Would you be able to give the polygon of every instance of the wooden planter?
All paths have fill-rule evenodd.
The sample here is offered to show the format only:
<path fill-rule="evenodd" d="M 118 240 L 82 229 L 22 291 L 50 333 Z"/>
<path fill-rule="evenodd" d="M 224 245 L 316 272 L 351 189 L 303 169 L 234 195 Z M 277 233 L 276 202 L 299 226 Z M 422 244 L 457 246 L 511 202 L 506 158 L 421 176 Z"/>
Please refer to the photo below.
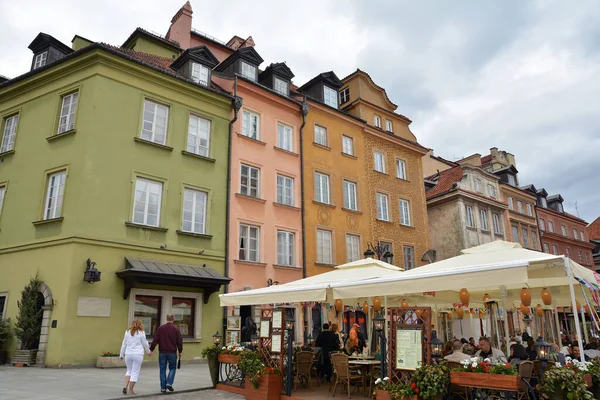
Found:
<path fill-rule="evenodd" d="M 391 400 L 391 398 L 389 392 L 384 390 L 376 390 L 376 395 L 375 399 L 378 400 Z M 419 396 L 415 395 L 407 397 L 406 396 L 396 399 L 398 400 L 417 400 L 421 399 Z"/>
<path fill-rule="evenodd" d="M 281 396 L 282 383 L 282 379 L 281 375 L 273 374 L 266 374 L 261 376 L 258 389 L 253 387 L 249 379 L 245 379 L 245 384 L 244 393 L 246 400 L 280 400 Z"/>
<path fill-rule="evenodd" d="M 218 356 L 218 360 L 220 363 L 237 364 L 239 363 L 239 355 L 219 354 Z"/>
<path fill-rule="evenodd" d="M 451 384 L 454 384 L 467 387 L 492 389 L 494 390 L 517 391 L 521 380 L 520 376 L 516 376 L 492 374 L 465 372 L 459 372 L 451 371 L 450 376 Z"/>
<path fill-rule="evenodd" d="M 36 362 L 36 358 L 38 350 L 37 349 L 33 350 L 14 350 L 11 361 L 13 365 L 18 366 L 25 366 L 34 365 Z"/>

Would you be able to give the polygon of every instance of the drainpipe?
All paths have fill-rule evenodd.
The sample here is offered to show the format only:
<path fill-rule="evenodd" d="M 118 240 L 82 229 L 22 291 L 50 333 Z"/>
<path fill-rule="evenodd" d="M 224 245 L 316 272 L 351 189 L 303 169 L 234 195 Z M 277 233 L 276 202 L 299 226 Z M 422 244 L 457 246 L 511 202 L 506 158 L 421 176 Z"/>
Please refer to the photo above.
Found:
<path fill-rule="evenodd" d="M 308 105 L 306 101 L 306 94 L 303 94 L 303 99 L 301 107 L 302 124 L 299 130 L 300 140 L 300 144 L 301 180 L 301 207 L 302 229 L 302 236 L 303 274 L 303 278 L 306 278 L 306 235 L 305 230 L 306 226 L 305 219 L 305 185 L 304 160 L 303 141 L 304 143 L 303 134 L 303 130 L 306 124 L 306 116 L 309 110 Z"/>

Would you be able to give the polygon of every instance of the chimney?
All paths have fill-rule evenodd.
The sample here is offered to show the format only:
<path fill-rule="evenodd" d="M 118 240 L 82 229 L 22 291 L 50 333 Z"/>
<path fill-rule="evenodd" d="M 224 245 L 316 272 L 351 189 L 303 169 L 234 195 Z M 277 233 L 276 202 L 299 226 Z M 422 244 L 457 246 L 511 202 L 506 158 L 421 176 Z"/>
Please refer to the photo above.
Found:
<path fill-rule="evenodd" d="M 188 0 L 179 10 L 171 20 L 171 24 L 167 33 L 166 39 L 176 41 L 184 49 L 190 48 L 191 44 L 192 16 L 193 13 L 191 5 Z"/>
<path fill-rule="evenodd" d="M 249 36 L 241 45 L 240 47 L 242 48 L 247 47 L 254 47 L 255 45 L 255 43 L 252 37 L 253 36 Z"/>

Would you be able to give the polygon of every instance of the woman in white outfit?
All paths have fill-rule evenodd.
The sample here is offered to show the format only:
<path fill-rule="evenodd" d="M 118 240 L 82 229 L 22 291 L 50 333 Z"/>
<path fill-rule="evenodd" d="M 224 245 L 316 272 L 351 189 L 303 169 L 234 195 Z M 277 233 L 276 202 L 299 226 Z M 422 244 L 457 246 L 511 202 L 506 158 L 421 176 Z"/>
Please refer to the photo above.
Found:
<path fill-rule="evenodd" d="M 120 353 L 120 358 L 123 359 L 124 357 L 127 368 L 125 379 L 125 385 L 123 388 L 123 394 L 135 394 L 134 389 L 135 384 L 138 380 L 139 375 L 144 356 L 144 352 L 152 356 L 142 322 L 136 318 L 132 323 L 129 329 L 125 333 Z"/>

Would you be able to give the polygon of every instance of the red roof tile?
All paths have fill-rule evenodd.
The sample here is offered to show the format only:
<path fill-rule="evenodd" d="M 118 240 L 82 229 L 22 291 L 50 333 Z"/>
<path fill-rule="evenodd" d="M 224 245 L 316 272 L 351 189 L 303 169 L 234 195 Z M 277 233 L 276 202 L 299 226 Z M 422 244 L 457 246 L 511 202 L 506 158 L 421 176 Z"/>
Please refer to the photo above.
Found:
<path fill-rule="evenodd" d="M 427 200 L 441 194 L 445 193 L 449 191 L 453 188 L 453 184 L 462 180 L 463 173 L 463 169 L 460 165 L 446 170 L 439 173 L 439 177 L 435 186 L 426 193 Z"/>
<path fill-rule="evenodd" d="M 600 240 L 600 217 L 599 217 L 588 226 L 589 238 L 593 240 Z"/>
<path fill-rule="evenodd" d="M 484 164 L 489 162 L 492 161 L 492 155 L 487 155 L 482 157 L 481 158 L 481 164 Z"/>

